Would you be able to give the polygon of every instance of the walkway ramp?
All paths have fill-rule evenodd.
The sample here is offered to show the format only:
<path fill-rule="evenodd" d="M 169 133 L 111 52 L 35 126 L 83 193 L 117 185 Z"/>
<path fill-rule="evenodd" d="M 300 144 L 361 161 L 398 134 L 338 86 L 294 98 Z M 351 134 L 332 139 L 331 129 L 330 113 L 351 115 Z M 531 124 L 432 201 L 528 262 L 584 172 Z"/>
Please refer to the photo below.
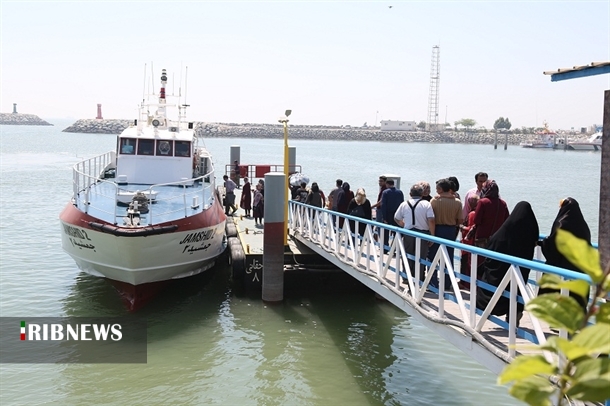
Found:
<path fill-rule="evenodd" d="M 521 320 L 517 321 L 517 302 L 526 303 L 537 294 L 537 281 L 543 272 L 552 273 L 567 279 L 588 279 L 585 275 L 550 266 L 543 263 L 542 254 L 537 247 L 536 258 L 525 260 L 435 237 L 294 202 L 290 202 L 289 221 L 289 231 L 291 238 L 299 242 L 347 273 L 466 353 L 493 372 L 498 373 L 519 354 L 528 352 L 528 348 L 535 344 L 544 343 L 549 336 L 558 334 L 567 337 L 567 331 L 552 331 L 546 323 L 525 312 Z M 378 239 L 383 242 L 383 233 L 391 233 L 397 236 L 408 234 L 441 245 L 433 261 L 422 260 L 417 251 L 413 257 L 405 252 L 402 238 L 392 238 L 384 250 L 377 241 L 375 231 L 382 234 Z M 476 280 L 477 257 L 481 255 L 509 263 L 510 267 L 499 287 L 494 287 Z M 433 273 L 427 272 L 424 282 L 419 282 L 419 267 L 415 267 L 415 278 L 410 275 L 408 258 L 426 264 L 429 269 L 443 269 L 451 281 L 451 286 L 444 286 L 444 278 L 440 276 L 438 289 L 429 284 Z M 476 303 L 477 285 L 496 292 L 485 310 L 480 310 L 470 303 Z M 472 278 L 461 274 L 458 255 L 461 249 L 472 254 Z M 509 316 L 496 317 L 490 314 L 501 295 L 509 299 Z M 349 220 L 354 220 L 356 230 L 361 222 L 367 225 L 362 237 L 352 234 Z M 519 267 L 531 268 L 530 280 L 524 281 Z M 450 263 L 447 247 L 454 247 L 456 255 L 455 263 Z M 470 282 L 470 290 L 460 289 L 459 280 Z M 346 219 L 343 226 L 339 227 L 340 218 Z"/>

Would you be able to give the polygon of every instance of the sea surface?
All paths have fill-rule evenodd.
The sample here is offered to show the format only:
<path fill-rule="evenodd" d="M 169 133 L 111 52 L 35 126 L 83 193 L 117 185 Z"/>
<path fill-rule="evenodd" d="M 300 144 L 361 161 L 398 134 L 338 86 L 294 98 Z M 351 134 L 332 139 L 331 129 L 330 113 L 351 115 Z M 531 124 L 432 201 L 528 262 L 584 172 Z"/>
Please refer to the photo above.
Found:
<path fill-rule="evenodd" d="M 344 278 L 330 278 L 318 283 L 297 283 L 287 287 L 284 304 L 269 307 L 256 298 L 234 296 L 229 285 L 227 268 L 224 262 L 201 277 L 173 285 L 137 315 L 148 320 L 148 364 L 0 364 L 0 405 L 165 405 L 169 404 L 226 405 L 517 405 L 504 388 L 495 384 L 496 377 L 470 358 L 390 304 L 376 300 L 373 294 Z M 0 126 L 0 317 L 129 316 L 111 286 L 103 280 L 83 274 L 61 248 L 58 215 L 71 196 L 71 166 L 79 160 L 114 149 L 117 137 L 110 135 L 62 133 L 70 121 L 50 120 L 54 127 Z M 600 153 L 524 149 L 513 146 L 494 150 L 492 146 L 298 140 L 289 143 L 296 148 L 296 164 L 327 193 L 337 177 L 349 182 L 354 190 L 362 186 L 374 202 L 379 174 L 399 174 L 404 191 L 415 181 L 426 180 L 432 184 L 439 178 L 454 175 L 460 179 L 462 195 L 474 185 L 474 173 L 484 171 L 499 183 L 501 194 L 511 209 L 520 199 L 531 202 L 543 234 L 549 233 L 560 199 L 569 196 L 577 199 L 597 241 L 600 162 Z M 206 140 L 206 145 L 214 155 L 219 179 L 230 160 L 230 146 L 239 144 L 242 164 L 282 164 L 283 141 L 278 139 L 215 139 Z"/>

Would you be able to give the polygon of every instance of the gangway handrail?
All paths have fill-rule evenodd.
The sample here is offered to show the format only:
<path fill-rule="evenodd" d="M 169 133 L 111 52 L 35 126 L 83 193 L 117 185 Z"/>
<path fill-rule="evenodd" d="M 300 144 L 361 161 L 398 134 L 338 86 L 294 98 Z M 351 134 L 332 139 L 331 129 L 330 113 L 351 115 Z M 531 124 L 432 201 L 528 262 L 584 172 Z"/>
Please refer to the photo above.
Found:
<path fill-rule="evenodd" d="M 539 320 L 529 313 L 535 335 L 518 328 L 517 302 L 526 303 L 537 295 L 537 279 L 524 281 L 519 268 L 524 267 L 534 272 L 550 273 L 566 279 L 584 280 L 591 284 L 591 279 L 588 275 L 545 264 L 539 261 L 519 258 L 409 230 L 356 217 L 322 208 L 306 205 L 297 201 L 289 201 L 289 228 L 293 234 L 320 247 L 340 261 L 361 273 L 377 279 L 380 283 L 407 302 L 413 308 L 425 317 L 438 323 L 451 325 L 465 331 L 489 351 L 506 362 L 510 362 L 516 355 L 517 336 L 536 344 L 544 343 L 549 332 L 545 332 Z M 415 256 L 407 255 L 401 238 L 394 238 L 386 255 L 374 236 L 375 227 L 382 233 L 388 232 L 415 237 L 417 241 L 424 240 L 440 244 L 437 253 L 430 263 L 420 258 L 419 243 L 415 243 L 416 249 Z M 506 274 L 497 288 L 477 280 L 477 260 L 480 255 L 510 264 Z M 454 264 L 450 263 L 447 247 L 470 252 L 472 256 L 470 277 L 464 279 L 470 282 L 469 300 L 465 300 L 459 287 Z M 506 350 L 489 342 L 481 332 L 487 320 L 508 331 L 508 344 Z M 508 324 L 490 314 L 501 296 L 509 298 Z M 420 284 L 418 263 L 425 263 L 432 269 L 439 269 L 438 290 L 429 286 L 433 272 L 427 272 L 426 279 Z M 458 322 L 444 316 L 444 301 L 454 296 L 459 308 Z M 476 308 L 477 286 L 494 292 L 484 311 Z M 438 295 L 438 310 L 432 309 L 424 300 L 431 290 Z M 349 220 L 354 220 L 356 230 L 361 222 L 367 225 L 362 239 L 350 230 Z M 440 269 L 446 271 L 450 279 L 452 291 L 446 289 Z M 408 259 L 415 260 L 414 277 L 410 272 Z M 345 218 L 343 227 L 339 228 L 339 218 Z M 560 336 L 567 337 L 567 331 L 560 330 Z M 568 291 L 562 288 L 562 294 L 567 295 Z M 383 234 L 378 239 L 383 242 Z"/>

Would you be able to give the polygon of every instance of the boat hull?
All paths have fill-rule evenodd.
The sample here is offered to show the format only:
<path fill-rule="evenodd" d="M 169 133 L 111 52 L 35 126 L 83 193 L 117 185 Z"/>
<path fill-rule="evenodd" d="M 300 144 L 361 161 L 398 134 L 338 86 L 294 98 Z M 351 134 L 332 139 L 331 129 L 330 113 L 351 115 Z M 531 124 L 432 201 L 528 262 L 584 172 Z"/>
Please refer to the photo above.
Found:
<path fill-rule="evenodd" d="M 520 146 L 524 148 L 553 148 L 553 145 L 542 143 L 521 143 Z"/>
<path fill-rule="evenodd" d="M 587 143 L 568 143 L 568 147 L 573 150 L 584 151 L 595 151 L 599 150 L 601 146 L 595 145 L 597 144 Z"/>
<path fill-rule="evenodd" d="M 182 278 L 198 274 L 212 267 L 215 259 L 225 250 L 223 242 L 226 218 L 220 204 L 216 203 L 205 211 L 189 217 L 154 226 L 168 231 L 160 233 L 128 233 L 133 229 L 106 224 L 107 228 L 100 228 L 101 221 L 81 211 L 69 203 L 60 215 L 60 221 L 62 225 L 62 247 L 74 260 L 80 269 L 90 274 L 134 286 Z"/>

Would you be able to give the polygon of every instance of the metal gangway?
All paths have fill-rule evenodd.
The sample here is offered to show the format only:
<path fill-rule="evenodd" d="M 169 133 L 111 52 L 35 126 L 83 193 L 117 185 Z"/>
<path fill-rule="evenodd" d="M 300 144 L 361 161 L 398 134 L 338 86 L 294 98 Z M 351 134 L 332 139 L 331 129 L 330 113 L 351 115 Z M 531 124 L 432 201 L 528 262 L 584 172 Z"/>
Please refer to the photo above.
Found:
<path fill-rule="evenodd" d="M 591 282 L 587 275 L 544 264 L 541 249 L 537 246 L 533 260 L 526 260 L 433 236 L 306 205 L 292 200 L 289 204 L 288 228 L 291 238 L 303 244 L 368 287 L 374 292 L 447 340 L 494 373 L 499 374 L 517 355 L 531 351 L 531 344 L 543 344 L 551 334 L 567 337 L 566 330 L 554 331 L 543 321 L 525 311 L 519 323 L 517 317 L 517 303 L 526 303 L 537 295 L 537 282 L 543 273 L 552 273 L 566 280 L 579 279 Z M 477 259 L 480 255 L 511 264 L 501 283 L 496 287 L 477 280 Z M 431 285 L 432 272 L 428 272 L 424 280 L 420 283 L 419 266 L 415 266 L 411 277 L 408 259 L 427 265 L 428 269 L 439 269 L 448 274 L 451 285 L 445 287 L 445 277 L 438 271 L 438 288 Z M 430 261 L 420 257 L 419 244 L 420 239 L 439 244 L 439 248 L 434 258 Z M 484 311 L 476 308 L 477 285 L 487 290 L 496 291 Z M 461 275 L 458 254 L 462 250 L 471 253 L 471 276 Z M 492 310 L 502 295 L 509 299 L 509 312 L 507 317 L 490 315 Z M 411 235 L 417 238 L 415 256 L 410 256 L 405 251 L 401 235 Z M 348 219 L 355 222 L 354 229 L 358 229 L 359 224 L 367 224 L 362 237 L 352 231 Z M 394 235 L 385 248 L 375 239 L 376 228 L 379 234 L 378 239 L 381 243 L 386 232 Z M 520 267 L 525 267 L 531 270 L 528 281 L 523 279 Z M 470 290 L 459 289 L 459 279 L 470 283 Z M 455 248 L 455 263 L 451 263 L 447 247 Z M 343 226 L 339 227 L 341 217 L 345 219 Z M 564 289 L 561 294 L 568 295 L 568 291 Z"/>

